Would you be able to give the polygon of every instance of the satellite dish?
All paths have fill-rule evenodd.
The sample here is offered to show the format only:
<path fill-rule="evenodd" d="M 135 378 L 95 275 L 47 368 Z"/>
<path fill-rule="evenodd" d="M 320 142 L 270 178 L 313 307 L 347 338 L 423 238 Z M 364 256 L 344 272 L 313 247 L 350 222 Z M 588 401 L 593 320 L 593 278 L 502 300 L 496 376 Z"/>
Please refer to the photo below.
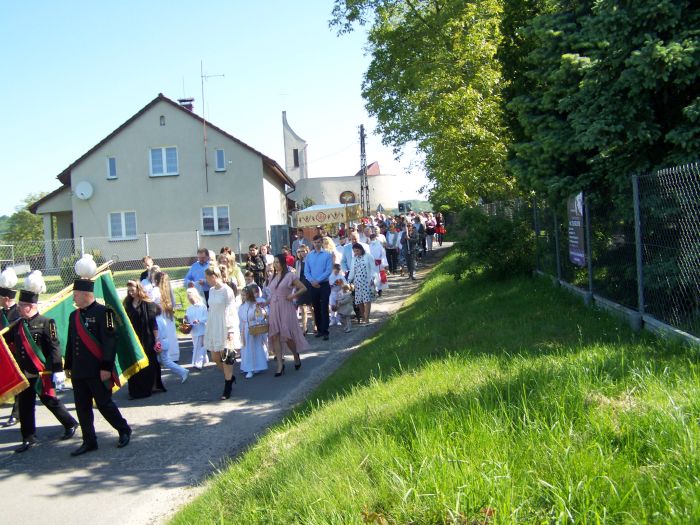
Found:
<path fill-rule="evenodd" d="M 80 181 L 75 187 L 75 193 L 76 197 L 82 200 L 88 200 L 93 194 L 93 187 L 91 183 L 87 181 Z"/>

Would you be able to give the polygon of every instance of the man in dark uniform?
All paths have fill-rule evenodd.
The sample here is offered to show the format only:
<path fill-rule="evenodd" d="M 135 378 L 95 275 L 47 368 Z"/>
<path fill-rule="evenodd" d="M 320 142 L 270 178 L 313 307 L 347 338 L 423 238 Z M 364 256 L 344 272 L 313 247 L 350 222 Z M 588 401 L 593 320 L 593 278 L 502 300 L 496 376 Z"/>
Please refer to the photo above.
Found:
<path fill-rule="evenodd" d="M 17 305 L 15 301 L 16 291 L 14 288 L 17 283 L 17 275 L 10 266 L 0 273 L 0 330 L 10 327 L 15 320 L 19 319 L 19 313 Z M 1 427 L 8 427 L 16 424 L 19 416 L 16 398 L 9 418 Z M 13 343 L 9 329 L 4 335 L 8 348 L 12 349 Z"/>
<path fill-rule="evenodd" d="M 65 368 L 72 380 L 76 411 L 80 423 L 83 439 L 83 444 L 70 455 L 78 456 L 98 449 L 92 405 L 94 400 L 96 407 L 109 424 L 119 433 L 117 447 L 122 448 L 128 445 L 132 431 L 112 399 L 113 374 L 117 339 L 114 314 L 111 309 L 96 302 L 93 291 L 95 283 L 89 279 L 76 279 L 74 283 L 74 302 L 78 308 L 70 314 L 67 342 Z"/>
<path fill-rule="evenodd" d="M 39 314 L 37 306 L 40 291 L 46 289 L 40 272 L 34 271 L 27 278 L 24 290 L 20 291 L 18 306 L 21 321 L 13 327 L 12 332 L 14 346 L 13 353 L 19 367 L 29 382 L 29 387 L 17 395 L 21 431 L 23 442 L 14 452 L 21 453 L 30 449 L 36 442 L 35 404 L 37 393 L 42 403 L 49 409 L 63 426 L 65 430 L 61 440 L 69 439 L 73 436 L 78 425 L 76 420 L 69 414 L 65 406 L 56 396 L 53 383 L 60 376 L 64 377 L 61 354 L 55 321 Z"/>

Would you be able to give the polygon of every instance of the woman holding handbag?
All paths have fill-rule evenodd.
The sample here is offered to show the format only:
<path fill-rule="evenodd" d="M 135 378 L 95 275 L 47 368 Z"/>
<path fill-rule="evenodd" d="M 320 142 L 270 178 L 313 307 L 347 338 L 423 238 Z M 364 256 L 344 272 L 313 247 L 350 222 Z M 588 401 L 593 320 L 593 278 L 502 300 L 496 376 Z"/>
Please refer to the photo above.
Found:
<path fill-rule="evenodd" d="M 204 343 L 205 347 L 211 352 L 213 360 L 223 373 L 225 381 L 224 390 L 220 399 L 225 400 L 230 398 L 232 386 L 235 381 L 233 366 L 235 359 L 234 342 L 235 332 L 234 319 L 237 319 L 235 296 L 232 288 L 224 284 L 219 269 L 211 265 L 204 272 L 207 283 L 210 287 L 209 294 L 209 311 L 205 330 Z"/>
<path fill-rule="evenodd" d="M 239 308 L 238 312 L 242 345 L 240 366 L 241 372 L 246 374 L 248 380 L 256 373 L 262 372 L 268 369 L 267 356 L 267 336 L 268 326 L 267 313 L 264 306 L 260 305 L 257 300 L 260 293 L 258 286 L 253 284 L 243 288 L 243 303 Z"/>

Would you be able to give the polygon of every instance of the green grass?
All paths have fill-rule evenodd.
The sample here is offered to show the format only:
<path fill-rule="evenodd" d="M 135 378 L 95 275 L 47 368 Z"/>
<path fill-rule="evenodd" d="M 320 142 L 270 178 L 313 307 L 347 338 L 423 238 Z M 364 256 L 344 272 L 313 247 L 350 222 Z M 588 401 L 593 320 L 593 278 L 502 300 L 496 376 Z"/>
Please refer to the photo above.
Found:
<path fill-rule="evenodd" d="M 445 274 L 454 257 L 447 257 L 407 306 L 316 390 L 310 399 L 210 481 L 207 491 L 172 518 L 172 523 L 434 524 L 441 523 L 700 523 L 700 456 L 696 447 L 700 436 L 700 382 L 697 350 L 665 343 L 647 335 L 633 335 L 625 325 L 603 313 L 584 308 L 579 300 L 551 286 L 549 280 L 516 279 L 494 283 L 475 275 L 456 283 Z"/>

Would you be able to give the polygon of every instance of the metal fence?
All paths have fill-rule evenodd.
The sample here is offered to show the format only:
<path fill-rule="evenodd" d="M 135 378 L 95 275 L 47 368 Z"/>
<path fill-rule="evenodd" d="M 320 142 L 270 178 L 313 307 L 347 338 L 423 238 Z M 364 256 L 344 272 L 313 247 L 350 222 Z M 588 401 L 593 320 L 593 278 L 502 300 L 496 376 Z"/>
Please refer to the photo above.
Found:
<path fill-rule="evenodd" d="M 572 231 L 567 205 L 552 206 L 536 201 L 533 209 L 536 238 L 536 267 L 539 272 L 547 274 L 583 293 L 587 300 L 594 300 L 625 312 L 637 327 L 644 323 L 653 327 L 677 329 L 696 338 L 700 336 L 700 164 L 691 164 L 632 177 L 629 195 L 615 203 L 603 200 L 592 193 L 585 196 L 584 218 L 585 262 L 583 266 L 573 263 L 570 252 Z"/>
<path fill-rule="evenodd" d="M 167 269 L 171 279 L 182 279 L 195 259 L 198 247 L 204 247 L 218 254 L 223 246 L 227 246 L 234 252 L 238 261 L 244 260 L 250 243 L 267 243 L 270 237 L 264 228 L 236 228 L 228 235 L 205 235 L 196 230 L 182 232 L 154 233 L 143 233 L 129 239 L 114 240 L 107 237 L 80 237 L 72 239 L 24 241 L 14 244 L 0 244 L 0 264 L 2 268 L 12 266 L 20 278 L 33 270 L 41 270 L 45 277 L 48 293 L 58 292 L 75 279 L 74 266 L 77 259 L 85 253 L 91 253 L 99 264 L 111 260 L 117 286 L 124 286 L 127 280 L 138 276 L 142 270 L 142 258 L 149 254 L 161 268 Z"/>

